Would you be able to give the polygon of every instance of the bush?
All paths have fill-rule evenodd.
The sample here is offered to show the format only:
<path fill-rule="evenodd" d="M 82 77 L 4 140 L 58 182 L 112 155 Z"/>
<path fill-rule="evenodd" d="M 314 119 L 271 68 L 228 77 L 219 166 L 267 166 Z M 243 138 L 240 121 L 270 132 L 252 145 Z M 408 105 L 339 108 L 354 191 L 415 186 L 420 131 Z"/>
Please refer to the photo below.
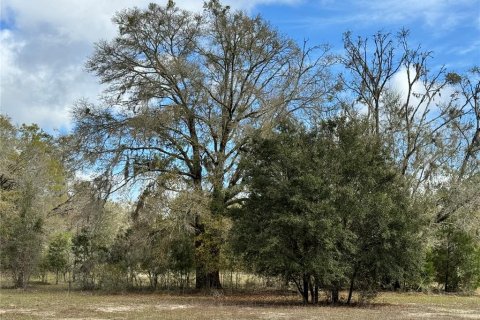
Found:
<path fill-rule="evenodd" d="M 129 286 L 128 279 L 128 275 L 122 267 L 118 265 L 114 264 L 105 264 L 98 266 L 98 285 L 99 289 L 107 291 L 125 291 Z"/>

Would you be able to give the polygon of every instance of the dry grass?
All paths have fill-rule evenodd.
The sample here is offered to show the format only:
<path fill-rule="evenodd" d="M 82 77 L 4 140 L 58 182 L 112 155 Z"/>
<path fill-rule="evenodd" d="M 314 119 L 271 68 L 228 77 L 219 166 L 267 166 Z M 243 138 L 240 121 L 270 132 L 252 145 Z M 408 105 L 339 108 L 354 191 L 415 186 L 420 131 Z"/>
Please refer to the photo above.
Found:
<path fill-rule="evenodd" d="M 299 296 L 270 293 L 233 294 L 217 295 L 152 293 L 132 294 L 108 294 L 76 291 L 69 293 L 61 286 L 47 285 L 38 285 L 26 291 L 14 289 L 0 289 L 0 319 L 67 319 L 71 320 L 132 319 L 279 319 L 449 319 L 480 319 L 480 296 L 471 296 L 408 294 L 385 293 L 380 295 L 373 304 L 361 307 L 303 306 L 299 303 Z"/>

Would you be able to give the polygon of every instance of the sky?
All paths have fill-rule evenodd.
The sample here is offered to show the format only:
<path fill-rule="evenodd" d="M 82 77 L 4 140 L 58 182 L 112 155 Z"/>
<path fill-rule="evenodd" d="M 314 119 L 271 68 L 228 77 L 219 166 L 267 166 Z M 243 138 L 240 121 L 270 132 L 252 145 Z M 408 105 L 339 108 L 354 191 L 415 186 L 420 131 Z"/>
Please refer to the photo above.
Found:
<path fill-rule="evenodd" d="M 86 72 L 83 64 L 93 52 L 95 41 L 112 39 L 117 31 L 110 19 L 117 11 L 136 6 L 144 9 L 151 0 L 0 0 L 0 113 L 9 116 L 15 124 L 35 123 L 50 133 L 67 132 L 72 128 L 70 111 L 76 100 L 85 99 L 96 102 L 103 89 L 94 76 Z M 410 43 L 433 53 L 432 69 L 445 65 L 449 71 L 464 72 L 475 65 L 480 65 L 480 0 L 315 0 L 224 0 L 232 8 L 244 10 L 253 15 L 260 14 L 283 34 L 301 43 L 306 39 L 310 45 L 329 44 L 336 53 L 342 53 L 342 34 L 346 31 L 351 31 L 353 35 L 370 36 L 379 31 L 395 33 L 402 28 L 410 29 Z M 177 6 L 197 12 L 202 10 L 203 0 L 176 0 Z M 163 0 L 157 2 L 164 5 L 167 1 Z"/>

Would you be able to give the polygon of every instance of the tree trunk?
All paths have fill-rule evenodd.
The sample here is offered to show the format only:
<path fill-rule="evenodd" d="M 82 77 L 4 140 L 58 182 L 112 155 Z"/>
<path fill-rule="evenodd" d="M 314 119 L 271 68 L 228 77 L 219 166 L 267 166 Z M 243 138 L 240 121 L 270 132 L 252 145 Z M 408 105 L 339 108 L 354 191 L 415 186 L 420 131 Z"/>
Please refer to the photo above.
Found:
<path fill-rule="evenodd" d="M 215 228 L 214 226 L 206 226 L 201 222 L 199 217 L 196 218 L 196 238 L 195 242 L 196 258 L 196 289 L 207 289 L 211 288 L 218 289 L 222 288 L 218 266 L 219 265 L 220 249 L 221 242 L 222 240 L 218 230 L 211 229 L 206 233 L 206 227 Z M 219 195 L 213 194 L 214 198 L 212 202 L 211 212 L 213 219 L 220 217 L 223 212 L 221 212 L 222 207 L 218 206 L 218 200 Z M 205 261 L 208 261 L 211 268 L 207 269 Z"/>
<path fill-rule="evenodd" d="M 29 277 L 24 271 L 20 271 L 17 275 L 15 281 L 15 285 L 17 288 L 21 288 L 26 289 L 28 283 Z"/>
<path fill-rule="evenodd" d="M 319 288 L 317 283 L 315 283 L 314 287 L 314 291 L 313 302 L 314 304 L 318 304 L 319 294 Z"/>
<path fill-rule="evenodd" d="M 315 302 L 315 297 L 314 286 L 312 281 L 309 281 L 309 285 L 311 300 L 312 304 L 316 303 Z"/>
<path fill-rule="evenodd" d="M 450 291 L 449 280 L 449 274 L 450 264 L 449 266 L 450 258 L 450 244 L 448 239 L 447 246 L 447 255 L 446 262 L 445 279 L 445 292 L 449 292 Z"/>
<path fill-rule="evenodd" d="M 219 270 L 216 270 L 212 272 L 206 272 L 204 268 L 202 266 L 198 267 L 197 265 L 196 272 L 196 288 L 199 289 L 222 289 Z"/>
<path fill-rule="evenodd" d="M 339 289 L 337 287 L 333 287 L 331 290 L 331 300 L 332 304 L 337 304 L 339 300 Z"/>
<path fill-rule="evenodd" d="M 356 271 L 354 271 L 354 273 L 352 275 L 350 285 L 349 292 L 347 300 L 347 304 L 350 304 L 352 297 L 353 293 L 354 283 L 356 275 Z"/>
<path fill-rule="evenodd" d="M 207 277 L 208 285 L 209 288 L 222 289 L 222 287 L 220 279 L 220 274 L 219 270 L 215 270 L 215 271 L 207 273 Z"/>
<path fill-rule="evenodd" d="M 306 274 L 304 274 L 303 277 L 303 290 L 302 294 L 303 298 L 303 304 L 308 304 L 309 288 L 309 276 Z"/>
<path fill-rule="evenodd" d="M 152 284 L 152 289 L 155 290 L 157 289 L 158 283 L 158 273 L 155 272 L 153 275 Z"/>

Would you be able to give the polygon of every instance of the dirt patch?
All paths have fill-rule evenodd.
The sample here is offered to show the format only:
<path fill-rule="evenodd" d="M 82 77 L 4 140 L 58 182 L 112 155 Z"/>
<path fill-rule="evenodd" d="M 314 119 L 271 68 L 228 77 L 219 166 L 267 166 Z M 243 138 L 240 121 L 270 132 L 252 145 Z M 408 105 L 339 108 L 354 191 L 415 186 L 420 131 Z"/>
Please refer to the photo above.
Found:
<path fill-rule="evenodd" d="M 45 318 L 53 317 L 55 316 L 55 312 L 51 311 L 40 311 L 36 309 L 22 308 L 13 308 L 9 309 L 0 309 L 0 315 L 5 314 L 13 313 L 20 314 L 24 314 L 38 317 Z"/>
<path fill-rule="evenodd" d="M 96 311 L 104 312 L 108 313 L 125 312 L 133 312 L 142 310 L 145 307 L 141 306 L 126 306 L 110 305 L 106 305 L 108 306 L 96 307 L 93 309 Z"/>
<path fill-rule="evenodd" d="M 406 314 L 410 317 L 415 318 L 429 318 L 438 319 L 441 317 L 449 318 L 450 319 L 453 317 L 461 319 L 480 319 L 480 315 L 476 314 L 463 314 L 449 313 L 425 312 L 409 312 Z"/>
<path fill-rule="evenodd" d="M 176 304 L 163 304 L 161 305 L 155 305 L 155 308 L 159 310 L 174 310 L 191 308 L 194 307 L 190 305 Z"/>
<path fill-rule="evenodd" d="M 56 320 L 108 320 L 110 319 L 104 318 L 96 318 L 88 317 L 86 318 L 53 318 Z"/>
<path fill-rule="evenodd" d="M 292 315 L 282 312 L 262 312 L 261 314 L 261 318 L 264 319 L 285 319 L 290 317 Z"/>
<path fill-rule="evenodd" d="M 436 319 L 441 317 L 450 318 L 454 317 L 461 319 L 480 319 L 480 315 L 479 310 L 464 309 L 440 308 L 429 308 L 429 310 L 424 312 L 409 312 L 405 313 L 410 317 L 417 318 L 432 318 Z"/>
<path fill-rule="evenodd" d="M 36 311 L 35 309 L 19 308 L 13 308 L 11 309 L 0 309 L 0 314 L 11 313 L 18 313 L 27 314 L 31 314 L 31 313 Z"/>

